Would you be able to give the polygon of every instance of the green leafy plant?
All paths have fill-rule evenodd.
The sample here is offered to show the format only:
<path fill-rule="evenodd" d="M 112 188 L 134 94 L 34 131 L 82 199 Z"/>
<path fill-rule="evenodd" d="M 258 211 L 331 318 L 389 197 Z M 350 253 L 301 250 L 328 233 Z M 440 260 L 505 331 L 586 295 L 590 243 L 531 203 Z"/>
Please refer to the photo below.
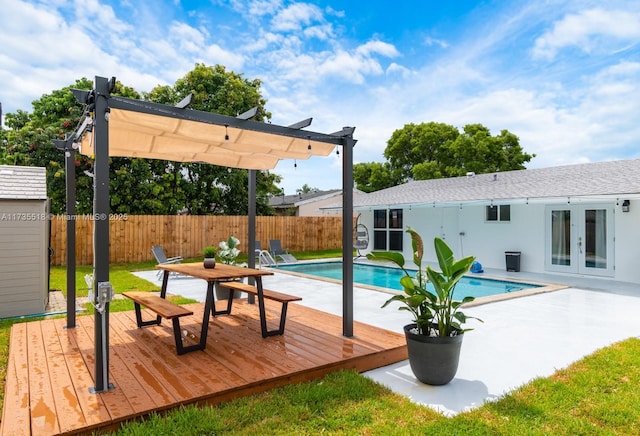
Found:
<path fill-rule="evenodd" d="M 469 317 L 459 310 L 462 304 L 473 301 L 475 297 L 467 296 L 459 300 L 454 300 L 453 296 L 455 288 L 460 279 L 468 272 L 475 259 L 472 255 L 458 260 L 453 257 L 453 252 L 441 238 L 434 238 L 434 247 L 441 272 L 437 272 L 428 266 L 423 270 L 422 263 L 424 248 L 422 238 L 415 230 L 409 228 L 405 231 L 411 235 L 413 252 L 413 262 L 419 269 L 412 275 L 409 270 L 405 269 L 405 257 L 399 252 L 373 252 L 367 255 L 368 259 L 375 261 L 389 261 L 400 267 L 406 275 L 399 280 L 403 290 L 403 294 L 395 295 L 384 303 L 383 308 L 395 301 L 404 304 L 398 309 L 411 311 L 419 333 L 423 335 L 444 337 L 456 336 L 472 329 L 465 329 L 461 326 L 470 319 L 483 320 L 473 317 Z M 430 281 L 433 287 L 433 292 L 426 287 Z"/>
<path fill-rule="evenodd" d="M 236 247 L 240 245 L 239 239 L 232 235 L 225 241 L 221 241 L 219 244 L 218 256 L 221 261 L 226 264 L 235 265 L 237 258 L 241 251 Z"/>
<path fill-rule="evenodd" d="M 204 259 L 205 258 L 215 258 L 216 252 L 216 248 L 212 246 L 206 246 L 203 250 Z"/>

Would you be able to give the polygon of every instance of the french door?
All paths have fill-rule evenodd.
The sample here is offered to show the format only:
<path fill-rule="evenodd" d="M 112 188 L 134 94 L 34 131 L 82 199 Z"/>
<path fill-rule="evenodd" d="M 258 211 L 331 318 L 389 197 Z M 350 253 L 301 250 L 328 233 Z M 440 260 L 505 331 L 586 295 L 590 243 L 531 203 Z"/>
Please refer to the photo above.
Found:
<path fill-rule="evenodd" d="M 553 271 L 591 275 L 614 276 L 614 261 L 613 257 L 614 249 L 613 217 L 614 209 L 612 205 L 565 205 L 561 206 L 547 206 L 546 217 L 546 270 Z"/>

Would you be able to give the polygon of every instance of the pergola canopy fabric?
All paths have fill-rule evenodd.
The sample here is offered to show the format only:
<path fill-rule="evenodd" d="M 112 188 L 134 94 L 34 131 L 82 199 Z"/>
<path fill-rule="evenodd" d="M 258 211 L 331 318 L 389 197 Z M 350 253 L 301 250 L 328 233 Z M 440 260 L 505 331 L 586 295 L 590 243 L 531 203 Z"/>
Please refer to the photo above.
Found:
<path fill-rule="evenodd" d="M 229 167 L 260 170 L 273 169 L 281 159 L 307 159 L 312 156 L 328 156 L 341 141 L 341 137 L 277 126 L 270 128 L 270 124 L 186 109 L 162 107 L 152 103 L 113 97 L 108 119 L 109 141 L 109 156 L 148 158 L 184 162 L 204 162 Z M 80 148 L 82 154 L 90 156 L 95 155 L 93 131 L 83 136 Z"/>

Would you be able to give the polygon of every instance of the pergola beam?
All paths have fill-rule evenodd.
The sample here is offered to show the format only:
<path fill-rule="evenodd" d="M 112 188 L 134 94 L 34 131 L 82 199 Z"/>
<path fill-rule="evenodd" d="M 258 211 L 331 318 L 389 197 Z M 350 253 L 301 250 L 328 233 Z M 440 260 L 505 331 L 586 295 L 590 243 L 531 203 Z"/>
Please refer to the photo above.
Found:
<path fill-rule="evenodd" d="M 109 104 L 110 108 L 126 110 L 137 112 L 217 125 L 275 135 L 284 136 L 301 139 L 311 139 L 315 141 L 338 145 L 342 145 L 342 138 L 353 133 L 355 128 L 349 128 L 330 134 L 303 130 L 240 118 L 195 110 L 185 110 L 162 104 L 132 99 L 116 96 L 111 96 Z"/>

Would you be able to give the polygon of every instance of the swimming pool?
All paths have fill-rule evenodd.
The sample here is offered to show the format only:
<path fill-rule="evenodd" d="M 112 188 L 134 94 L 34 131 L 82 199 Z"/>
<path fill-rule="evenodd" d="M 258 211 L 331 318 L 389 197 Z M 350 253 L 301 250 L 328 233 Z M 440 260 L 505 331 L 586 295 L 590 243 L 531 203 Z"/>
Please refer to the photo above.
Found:
<path fill-rule="evenodd" d="M 542 285 L 516 282 L 478 277 L 464 276 L 456 287 L 453 298 L 460 299 L 466 296 L 472 296 L 476 298 L 485 297 L 542 287 Z M 354 263 L 353 269 L 354 277 L 354 283 L 398 290 L 402 290 L 399 281 L 404 274 L 399 268 L 385 266 Z M 338 280 L 342 280 L 342 262 L 323 262 L 321 263 L 304 263 L 279 265 L 278 269 L 314 276 Z M 434 289 L 429 284 L 430 290 Z"/>

